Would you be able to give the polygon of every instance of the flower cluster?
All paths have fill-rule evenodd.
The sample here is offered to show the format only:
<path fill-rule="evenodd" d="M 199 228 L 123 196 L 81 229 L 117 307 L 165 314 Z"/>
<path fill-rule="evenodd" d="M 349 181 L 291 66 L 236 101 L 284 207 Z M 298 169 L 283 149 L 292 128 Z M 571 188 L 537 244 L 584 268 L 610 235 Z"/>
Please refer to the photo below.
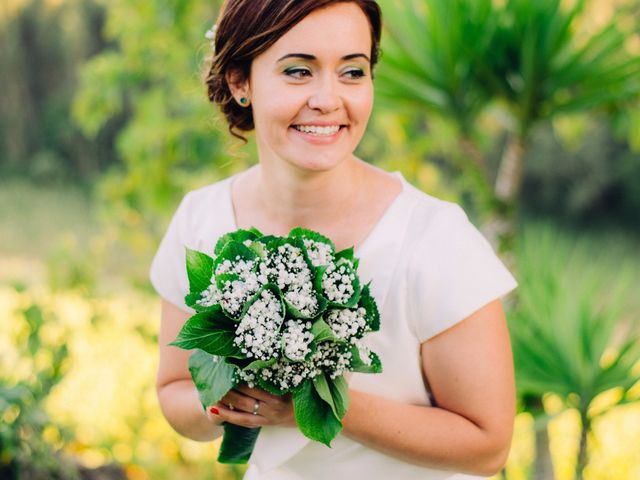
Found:
<path fill-rule="evenodd" d="M 318 302 L 314 293 L 312 272 L 306 261 L 301 248 L 288 244 L 277 246 L 276 252 L 269 252 L 266 261 L 268 275 L 282 291 L 287 302 L 300 312 L 306 317 L 310 317 L 316 314 L 318 310 Z"/>
<path fill-rule="evenodd" d="M 337 266 L 335 263 L 330 263 L 324 275 L 322 284 L 324 292 L 327 298 L 333 302 L 340 303 L 346 303 L 354 294 L 354 289 L 353 282 L 355 279 L 355 275 L 352 271 L 350 262 L 345 262 Z"/>
<path fill-rule="evenodd" d="M 284 312 L 280 301 L 271 290 L 263 290 L 258 298 L 252 303 L 236 328 L 234 343 L 241 347 L 243 353 L 252 358 L 266 360 L 279 357 L 279 343 L 280 339 L 278 333 L 284 319 Z"/>
<path fill-rule="evenodd" d="M 379 321 L 378 311 L 367 285 L 362 288 L 355 272 L 358 263 L 351 249 L 336 253 L 331 241 L 312 231 L 296 229 L 287 237 L 262 236 L 246 230 L 239 230 L 224 237 L 216 247 L 217 255 L 202 262 L 211 265 L 210 283 L 199 288 L 190 306 L 204 312 L 218 309 L 226 320 L 212 323 L 213 328 L 224 328 L 236 351 L 237 379 L 253 386 L 257 385 L 274 393 L 285 393 L 322 374 L 333 380 L 350 370 L 375 371 L 372 361 L 377 358 L 362 342 L 363 334 L 378 329 Z M 193 272 L 195 278 L 203 272 Z M 214 348 L 210 353 L 217 354 Z"/>

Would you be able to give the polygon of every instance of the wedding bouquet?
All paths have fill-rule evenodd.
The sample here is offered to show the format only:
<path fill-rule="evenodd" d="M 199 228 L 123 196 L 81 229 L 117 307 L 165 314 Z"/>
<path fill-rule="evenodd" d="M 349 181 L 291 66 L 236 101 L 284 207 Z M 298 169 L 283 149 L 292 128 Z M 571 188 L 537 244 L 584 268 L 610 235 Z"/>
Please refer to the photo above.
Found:
<path fill-rule="evenodd" d="M 291 394 L 296 421 L 303 435 L 330 446 L 331 441 L 340 432 L 349 401 L 345 372 L 378 373 L 383 371 L 378 356 L 362 343 L 364 333 L 378 330 L 380 323 L 378 308 L 367 284 L 362 287 L 356 272 L 359 262 L 351 248 L 336 252 L 332 241 L 316 232 L 298 227 L 291 230 L 287 237 L 264 235 L 256 229 L 240 230 L 222 236 L 216 243 L 213 256 L 186 248 L 186 264 L 190 290 L 184 301 L 197 312 L 185 324 L 172 345 L 193 351 L 189 361 L 189 369 L 204 407 L 215 404 L 240 382 L 276 395 Z M 225 423 L 223 440 L 217 460 L 223 463 L 247 463 L 261 428 L 251 428 Z"/>

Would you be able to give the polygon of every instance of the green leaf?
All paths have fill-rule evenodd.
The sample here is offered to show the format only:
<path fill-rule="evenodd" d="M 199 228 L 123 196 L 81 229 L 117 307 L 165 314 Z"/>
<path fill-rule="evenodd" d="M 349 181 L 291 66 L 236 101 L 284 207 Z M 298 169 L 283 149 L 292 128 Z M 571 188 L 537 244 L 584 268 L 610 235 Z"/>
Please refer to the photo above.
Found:
<path fill-rule="evenodd" d="M 221 252 L 215 259 L 213 265 L 213 270 L 215 273 L 217 266 L 227 260 L 231 261 L 232 263 L 237 261 L 237 257 L 246 261 L 255 260 L 258 256 L 255 251 L 238 241 L 232 240 L 227 242 Z"/>
<path fill-rule="evenodd" d="M 314 387 L 319 396 L 330 406 L 335 416 L 340 420 L 344 417 L 349 405 L 349 401 L 348 386 L 346 381 L 342 375 L 333 380 L 325 373 L 324 373 L 313 378 Z"/>
<path fill-rule="evenodd" d="M 189 358 L 189 371 L 198 391 L 200 401 L 204 408 L 214 405 L 236 385 L 235 378 L 236 367 L 225 362 L 223 358 L 219 356 L 210 354 L 204 351 L 198 349 L 193 352 Z"/>
<path fill-rule="evenodd" d="M 332 409 L 319 395 L 316 390 L 312 381 L 307 380 L 301 384 L 300 388 L 293 392 L 292 400 L 296 419 L 302 433 L 309 438 L 331 447 L 331 442 L 339 433 L 342 429 L 342 423 L 335 415 Z"/>
<path fill-rule="evenodd" d="M 380 327 L 380 316 L 377 304 L 370 292 L 369 281 L 362 289 L 359 301 L 359 306 L 365 308 L 366 312 L 367 331 L 378 331 Z"/>
<path fill-rule="evenodd" d="M 332 254 L 335 254 L 335 245 L 330 238 L 326 237 L 315 231 L 307 229 L 300 227 L 295 227 L 289 232 L 288 237 L 291 238 L 309 239 L 319 243 L 323 243 L 330 246 Z"/>
<path fill-rule="evenodd" d="M 315 321 L 312 327 L 311 332 L 314 336 L 315 343 L 319 343 L 325 341 L 332 341 L 336 342 L 340 340 L 338 340 L 330 326 L 321 318 Z"/>
<path fill-rule="evenodd" d="M 354 345 L 349 348 L 352 355 L 350 370 L 361 373 L 382 373 L 382 365 L 380 360 L 378 356 L 375 352 L 370 352 L 370 364 L 365 363 L 361 357 L 359 349 Z"/>
<path fill-rule="evenodd" d="M 260 369 L 274 365 L 277 361 L 279 359 L 275 358 L 272 358 L 268 360 L 255 360 L 250 363 L 245 367 L 244 366 L 243 370 L 256 370 Z"/>
<path fill-rule="evenodd" d="M 234 344 L 235 332 L 236 324 L 220 312 L 203 312 L 195 315 L 188 319 L 182 328 L 177 338 L 169 344 L 186 350 L 199 349 L 214 355 L 240 357 L 244 357 L 239 347 Z"/>
<path fill-rule="evenodd" d="M 350 404 L 348 385 L 343 375 L 342 375 L 332 380 L 328 378 L 328 382 L 335 407 L 334 411 L 339 419 L 342 419 L 346 413 Z"/>
<path fill-rule="evenodd" d="M 211 281 L 213 270 L 213 259 L 207 255 L 198 251 L 185 247 L 186 265 L 190 289 L 190 293 L 200 293 L 208 288 L 211 283 Z"/>
<path fill-rule="evenodd" d="M 338 264 L 339 259 L 344 259 L 350 261 L 352 264 L 354 261 L 354 250 L 353 246 L 348 248 L 347 248 L 340 251 L 335 254 L 335 263 Z"/>
<path fill-rule="evenodd" d="M 326 373 L 321 373 L 323 374 L 318 375 L 313 378 L 313 384 L 316 391 L 320 398 L 327 403 L 332 410 L 336 418 L 340 419 L 341 417 L 336 410 L 334 402 L 326 375 Z"/>
<path fill-rule="evenodd" d="M 254 428 L 249 428 L 225 422 L 223 438 L 220 448 L 218 458 L 218 462 L 225 464 L 246 464 L 248 461 L 254 449 L 256 441 L 261 429 L 260 427 Z"/>
<path fill-rule="evenodd" d="M 249 240 L 253 241 L 263 236 L 260 231 L 252 227 L 248 230 L 240 229 L 235 231 L 224 235 L 219 238 L 214 249 L 214 252 L 216 256 L 220 255 L 228 244 L 232 242 L 243 244 L 244 241 Z"/>

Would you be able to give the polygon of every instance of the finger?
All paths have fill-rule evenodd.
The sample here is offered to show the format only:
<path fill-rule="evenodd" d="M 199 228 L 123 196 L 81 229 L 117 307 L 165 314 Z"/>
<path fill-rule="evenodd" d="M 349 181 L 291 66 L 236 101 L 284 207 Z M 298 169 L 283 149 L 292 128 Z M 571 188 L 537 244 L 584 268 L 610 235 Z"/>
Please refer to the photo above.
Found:
<path fill-rule="evenodd" d="M 221 403 L 215 405 L 219 413 L 218 415 L 221 420 L 227 422 L 249 428 L 254 428 L 263 426 L 268 424 L 268 420 L 261 415 L 253 415 L 252 413 L 240 412 L 236 410 L 231 410 Z"/>
<path fill-rule="evenodd" d="M 278 401 L 282 398 L 280 396 L 274 395 L 261 389 L 249 387 L 248 385 L 244 384 L 238 384 L 234 389 L 249 396 L 257 399 L 264 402 L 274 401 Z"/>
<path fill-rule="evenodd" d="M 242 412 L 252 412 L 257 399 L 245 395 L 234 390 L 230 390 L 220 401 L 228 408 L 231 410 L 236 410 Z M 266 403 L 261 402 L 261 405 L 266 405 Z M 230 409 L 229 405 L 234 406 Z"/>
<path fill-rule="evenodd" d="M 219 426 L 223 423 L 219 415 L 219 411 L 217 407 L 215 406 L 209 406 L 205 409 L 205 413 L 208 420 L 215 424 Z"/>

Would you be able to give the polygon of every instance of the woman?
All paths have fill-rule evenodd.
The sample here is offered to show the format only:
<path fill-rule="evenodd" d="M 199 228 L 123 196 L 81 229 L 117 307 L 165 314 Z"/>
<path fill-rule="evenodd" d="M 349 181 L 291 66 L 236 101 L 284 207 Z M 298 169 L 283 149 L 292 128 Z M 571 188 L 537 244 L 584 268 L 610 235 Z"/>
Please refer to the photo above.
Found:
<path fill-rule="evenodd" d="M 458 205 L 431 197 L 407 183 L 399 172 L 387 173 L 356 158 L 353 153 L 365 131 L 373 103 L 373 68 L 377 61 L 380 36 L 380 11 L 374 0 L 227 0 L 215 33 L 215 55 L 207 81 L 210 100 L 220 104 L 234 136 L 255 129 L 259 165 L 184 196 L 150 269 L 152 282 L 163 299 L 157 392 L 164 415 L 176 431 L 194 440 L 213 440 L 222 434 L 221 422 L 262 427 L 245 479 L 320 479 L 329 478 L 466 479 L 492 475 L 503 467 L 510 447 L 514 413 L 514 385 L 510 345 L 500 298 L 517 284 Z M 290 399 L 241 385 L 203 412 L 187 368 L 188 352 L 168 346 L 191 313 L 182 300 L 188 288 L 185 271 L 184 246 L 210 252 L 220 234 L 253 226 L 266 234 L 285 235 L 296 225 L 315 230 L 333 239 L 338 250 L 354 245 L 360 262 L 359 273 L 364 282 L 369 280 L 381 313 L 381 329 L 367 338 L 368 345 L 380 355 L 384 372 L 378 375 L 353 374 L 349 381 L 351 403 L 343 422 L 344 428 L 330 448 L 307 439 L 297 430 Z"/>

